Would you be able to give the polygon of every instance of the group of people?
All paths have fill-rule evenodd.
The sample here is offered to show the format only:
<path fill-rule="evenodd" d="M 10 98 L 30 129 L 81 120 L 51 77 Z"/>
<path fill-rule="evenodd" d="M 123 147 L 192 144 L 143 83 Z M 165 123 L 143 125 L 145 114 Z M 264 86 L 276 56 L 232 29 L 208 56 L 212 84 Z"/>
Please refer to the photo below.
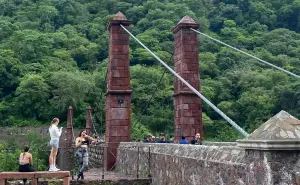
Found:
<path fill-rule="evenodd" d="M 160 137 L 156 137 L 149 133 L 148 135 L 147 133 L 146 139 L 142 142 L 147 143 L 174 143 L 174 139 L 166 140 L 165 134 L 162 133 L 158 136 Z M 192 139 L 190 143 L 187 141 L 185 136 L 182 136 L 181 140 L 177 143 L 182 144 L 189 144 L 198 145 L 202 145 L 202 142 L 200 137 L 200 133 L 197 133 L 193 139 Z M 133 140 L 134 142 L 136 141 L 134 140 Z"/>
<path fill-rule="evenodd" d="M 202 141 L 200 137 L 200 133 L 197 133 L 193 139 L 192 139 L 190 143 L 186 140 L 185 136 L 182 136 L 181 141 L 180 139 L 179 144 L 187 144 L 198 145 L 202 145 Z"/>
<path fill-rule="evenodd" d="M 76 155 L 78 162 L 79 167 L 79 171 L 77 176 L 77 180 L 81 179 L 85 179 L 83 174 L 86 169 L 87 169 L 89 160 L 88 157 L 88 147 L 91 143 L 91 145 L 96 145 L 100 142 L 98 136 L 92 137 L 88 135 L 87 134 L 86 130 L 82 130 L 79 134 L 75 141 L 75 145 L 77 149 L 76 151 Z M 53 172 L 61 170 L 56 166 L 56 158 L 59 146 L 59 139 L 62 133 L 62 129 L 63 127 L 58 128 L 59 120 L 58 118 L 54 118 L 51 122 L 51 124 L 49 128 L 50 140 L 51 151 L 49 157 L 49 171 Z M 32 156 L 29 152 L 30 147 L 27 144 L 24 148 L 24 151 L 20 154 L 19 159 L 19 171 L 22 172 L 34 172 L 35 170 L 31 167 L 32 165 Z M 24 184 L 26 183 L 26 179 L 23 179 Z"/>

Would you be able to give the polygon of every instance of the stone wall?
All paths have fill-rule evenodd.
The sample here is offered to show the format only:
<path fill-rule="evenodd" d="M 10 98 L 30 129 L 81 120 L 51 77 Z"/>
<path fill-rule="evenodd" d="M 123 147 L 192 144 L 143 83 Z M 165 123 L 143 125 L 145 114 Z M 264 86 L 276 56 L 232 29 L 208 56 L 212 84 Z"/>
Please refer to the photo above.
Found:
<path fill-rule="evenodd" d="M 104 146 L 100 145 L 96 146 L 90 146 L 89 149 L 89 159 L 91 167 L 98 168 L 103 167 L 104 161 Z"/>
<path fill-rule="evenodd" d="M 117 169 L 126 174 L 137 174 L 137 166 L 139 166 L 139 176 L 144 177 L 148 176 L 149 164 L 149 147 L 150 149 L 150 173 L 152 177 L 153 184 L 159 185 L 160 184 L 171 184 L 175 185 L 180 184 L 184 185 L 189 184 L 205 185 L 212 184 L 244 184 L 246 175 L 247 167 L 245 159 L 245 151 L 242 149 L 235 146 L 209 146 L 203 145 L 199 146 L 191 145 L 165 144 L 124 143 L 121 143 L 118 154 L 118 158 Z"/>
<path fill-rule="evenodd" d="M 300 163 L 298 159 L 300 155 L 299 151 L 278 151 L 246 150 L 236 146 L 236 143 L 214 143 L 210 142 L 203 145 L 158 144 L 134 143 L 121 143 L 118 152 L 117 170 L 123 173 L 139 175 L 139 177 L 147 177 L 149 172 L 149 158 L 150 160 L 150 173 L 152 177 L 153 184 L 158 185 L 186 185 L 190 184 L 205 185 L 219 184 L 234 185 L 267 185 L 280 184 L 293 185 L 300 184 L 297 172 L 300 168 Z M 150 159 L 149 156 L 149 147 L 150 149 Z"/>

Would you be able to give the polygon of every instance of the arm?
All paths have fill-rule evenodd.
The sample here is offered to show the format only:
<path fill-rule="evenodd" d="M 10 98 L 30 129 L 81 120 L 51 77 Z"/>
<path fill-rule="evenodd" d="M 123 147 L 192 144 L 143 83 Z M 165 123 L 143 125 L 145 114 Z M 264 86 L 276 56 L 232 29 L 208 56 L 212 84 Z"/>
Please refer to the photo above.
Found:
<path fill-rule="evenodd" d="M 62 127 L 59 129 L 57 126 L 56 129 L 56 133 L 60 138 L 62 131 Z"/>
<path fill-rule="evenodd" d="M 86 139 L 92 141 L 94 141 L 94 138 L 90 136 L 86 135 L 85 138 Z"/>
<path fill-rule="evenodd" d="M 33 159 L 32 158 L 32 154 L 30 154 L 29 159 L 29 163 L 32 167 L 33 162 L 32 164 Z"/>

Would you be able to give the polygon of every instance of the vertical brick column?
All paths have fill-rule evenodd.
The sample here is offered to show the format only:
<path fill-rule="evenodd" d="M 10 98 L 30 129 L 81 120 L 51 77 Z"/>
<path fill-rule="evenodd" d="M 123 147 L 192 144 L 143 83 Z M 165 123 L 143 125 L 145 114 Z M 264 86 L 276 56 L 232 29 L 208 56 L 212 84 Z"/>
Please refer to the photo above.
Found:
<path fill-rule="evenodd" d="M 174 55 L 174 70 L 183 78 L 196 89 L 200 91 L 200 76 L 199 72 L 198 51 L 198 38 L 197 33 L 189 29 L 191 28 L 198 29 L 199 27 L 191 17 L 185 16 L 181 20 L 173 30 L 172 30 L 175 36 Z M 203 137 L 202 114 L 202 102 L 200 98 L 182 82 L 178 78 L 174 77 L 174 108 L 175 134 L 175 140 L 177 141 L 181 139 L 181 136 L 185 136 L 189 143 L 198 131 L 201 135 L 201 140 Z"/>
<path fill-rule="evenodd" d="M 91 131 L 92 119 L 91 120 L 92 113 L 92 109 L 89 105 L 86 116 L 86 131 L 88 135 L 91 135 Z"/>
<path fill-rule="evenodd" d="M 73 131 L 72 126 L 73 110 L 72 106 L 69 106 L 68 110 L 67 121 L 67 142 L 66 146 L 67 145 L 66 147 L 71 147 L 72 145 L 72 137 L 73 133 L 72 133 Z"/>
<path fill-rule="evenodd" d="M 109 52 L 108 77 L 106 97 L 106 147 L 104 151 L 104 165 L 107 170 L 109 170 L 115 165 L 117 153 L 117 148 L 120 142 L 125 141 L 130 141 L 130 120 L 131 98 L 130 75 L 129 47 L 129 36 L 123 29 L 120 24 L 127 28 L 131 22 L 127 20 L 125 16 L 119 11 L 109 23 L 108 27 L 110 34 Z"/>

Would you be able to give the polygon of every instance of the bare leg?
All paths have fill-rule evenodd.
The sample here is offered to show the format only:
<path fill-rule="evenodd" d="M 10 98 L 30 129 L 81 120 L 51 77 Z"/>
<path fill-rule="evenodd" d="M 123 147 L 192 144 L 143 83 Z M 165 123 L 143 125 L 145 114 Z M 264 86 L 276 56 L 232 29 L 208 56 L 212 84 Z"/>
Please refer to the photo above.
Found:
<path fill-rule="evenodd" d="M 50 167 L 53 163 L 53 157 L 52 152 L 53 154 L 53 149 L 52 147 L 49 157 L 49 165 Z"/>
<path fill-rule="evenodd" d="M 56 160 L 58 149 L 59 148 L 55 148 L 55 150 L 53 156 L 53 164 L 55 168 L 56 166 Z"/>
<path fill-rule="evenodd" d="M 51 151 L 49 158 L 49 165 L 54 165 L 55 163 L 57 151 L 57 148 L 52 148 Z"/>

